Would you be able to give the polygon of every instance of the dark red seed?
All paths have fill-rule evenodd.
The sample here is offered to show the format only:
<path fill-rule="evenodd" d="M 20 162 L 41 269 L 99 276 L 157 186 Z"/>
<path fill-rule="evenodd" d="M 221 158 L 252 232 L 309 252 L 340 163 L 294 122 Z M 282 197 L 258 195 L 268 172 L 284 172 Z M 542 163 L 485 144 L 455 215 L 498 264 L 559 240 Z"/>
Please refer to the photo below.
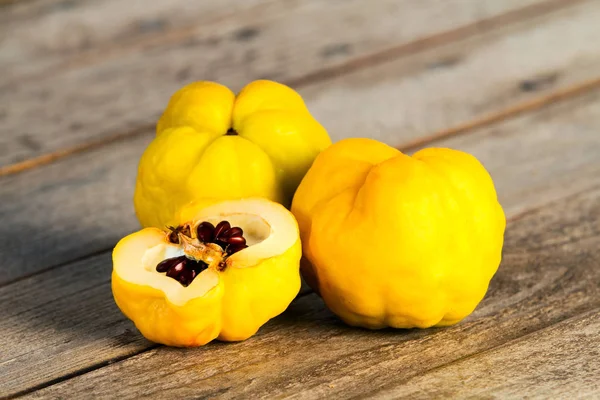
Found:
<path fill-rule="evenodd" d="M 185 269 L 185 265 L 186 261 L 182 260 L 177 264 L 173 266 L 168 270 L 166 275 L 172 278 L 178 279 L 177 278 L 181 272 Z"/>
<path fill-rule="evenodd" d="M 173 266 L 182 261 L 186 258 L 185 256 L 181 256 L 179 257 L 175 257 L 166 259 L 160 262 L 156 267 L 156 271 L 161 272 L 165 272 Z"/>
<path fill-rule="evenodd" d="M 230 222 L 226 221 L 221 221 L 216 225 L 214 233 L 214 237 L 217 239 L 220 239 L 223 233 L 227 230 L 231 228 Z"/>
<path fill-rule="evenodd" d="M 243 230 L 239 227 L 232 227 L 232 228 L 226 231 L 222 234 L 222 236 L 227 238 L 232 237 L 236 237 L 243 236 Z"/>
<path fill-rule="evenodd" d="M 156 267 L 156 271 L 159 272 L 165 272 L 170 268 L 172 267 L 173 260 L 171 259 L 166 259 L 159 263 Z"/>
<path fill-rule="evenodd" d="M 182 285 L 187 286 L 193 281 L 196 276 L 196 271 L 192 269 L 185 269 L 178 275 L 177 279 Z"/>
<path fill-rule="evenodd" d="M 245 245 L 246 243 L 246 241 L 244 237 L 242 236 L 234 236 L 226 239 L 228 244 L 233 245 Z"/>
<path fill-rule="evenodd" d="M 248 247 L 248 246 L 244 244 L 242 245 L 233 245 L 228 247 L 228 252 L 230 255 L 238 252 Z"/>
<path fill-rule="evenodd" d="M 222 231 L 219 237 L 222 240 L 224 240 L 229 237 L 229 231 L 232 229 L 229 229 Z"/>
<path fill-rule="evenodd" d="M 200 240 L 201 241 L 205 243 L 212 242 L 214 238 L 215 228 L 211 223 L 207 222 L 203 222 L 197 226 L 197 236 Z"/>

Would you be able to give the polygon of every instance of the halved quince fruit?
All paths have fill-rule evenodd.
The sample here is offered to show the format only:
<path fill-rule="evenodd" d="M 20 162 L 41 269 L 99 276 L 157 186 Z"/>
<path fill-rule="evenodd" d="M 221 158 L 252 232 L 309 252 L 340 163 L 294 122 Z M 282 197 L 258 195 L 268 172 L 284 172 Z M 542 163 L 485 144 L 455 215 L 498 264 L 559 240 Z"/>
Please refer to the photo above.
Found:
<path fill-rule="evenodd" d="M 214 339 L 229 341 L 243 340 L 253 335 L 265 323 L 285 310 L 301 288 L 299 266 L 301 247 L 297 224 L 292 214 L 281 205 L 264 199 L 248 199 L 220 202 L 194 212 L 194 217 L 164 231 L 157 228 L 145 228 L 122 239 L 113 250 L 112 288 L 115 301 L 123 313 L 132 320 L 143 335 L 151 341 L 174 346 L 200 346 Z"/>
<path fill-rule="evenodd" d="M 226 200 L 240 198 L 263 197 L 289 206 L 294 192 L 318 153 L 331 144 L 327 131 L 311 116 L 299 94 L 287 86 L 271 81 L 261 80 L 250 83 L 236 96 L 230 89 L 217 83 L 204 81 L 192 83 L 182 88 L 173 95 L 156 128 L 157 136 L 149 145 L 140 160 L 134 198 L 136 214 L 142 225 L 162 228 L 173 223 L 178 210 L 189 203 L 210 199 Z"/>
<path fill-rule="evenodd" d="M 476 158 L 464 152 L 440 148 L 429 148 L 417 152 L 412 157 L 382 143 L 367 139 L 347 139 L 334 144 L 318 156 L 294 195 L 292 211 L 298 220 L 306 263 L 302 262 L 302 272 L 308 282 L 323 298 L 329 308 L 349 324 L 371 328 L 395 327 L 403 328 L 439 326 L 454 324 L 470 314 L 485 295 L 489 283 L 500 263 L 505 225 L 505 217 L 497 198 L 492 179 Z"/>

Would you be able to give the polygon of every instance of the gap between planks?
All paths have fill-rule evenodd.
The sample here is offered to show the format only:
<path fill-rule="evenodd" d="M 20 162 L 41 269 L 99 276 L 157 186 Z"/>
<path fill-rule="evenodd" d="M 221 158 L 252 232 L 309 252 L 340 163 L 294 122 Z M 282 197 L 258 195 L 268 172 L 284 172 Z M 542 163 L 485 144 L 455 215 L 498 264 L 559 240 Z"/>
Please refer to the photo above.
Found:
<path fill-rule="evenodd" d="M 65 8 L 60 0 L 42 0 L 59 7 L 40 10 L 40 30 L 30 36 L 19 18 L 6 31 L 16 33 L 3 45 L 16 51 L 14 63 L 7 63 L 8 78 L 11 70 L 45 69 L 81 51 L 81 47 L 100 48 L 108 41 L 119 47 L 123 42 L 114 39 L 137 37 L 142 42 L 149 36 L 166 35 L 186 24 L 198 25 L 197 33 L 175 45 L 144 47 L 126 55 L 33 82 L 13 80 L 7 111 L 0 111 L 9 140 L 0 155 L 0 166 L 11 164 L 148 124 L 157 118 L 164 107 L 164 100 L 182 85 L 195 77 L 222 82 L 237 90 L 249 81 L 262 77 L 284 81 L 358 57 L 409 42 L 530 4 L 538 4 L 549 0 L 507 0 L 501 3 L 490 0 L 450 0 L 442 4 L 435 0 L 425 0 L 417 7 L 392 0 L 380 0 L 366 9 L 362 0 L 352 0 L 343 4 L 309 0 L 305 2 L 279 2 L 271 0 L 250 0 L 242 7 L 238 0 L 225 0 L 221 2 L 202 2 L 203 6 L 195 5 L 190 15 L 174 11 L 188 4 L 183 0 L 174 0 L 172 6 L 164 5 L 136 10 L 134 6 L 126 7 L 121 16 L 119 0 L 69 3 Z M 232 16 L 218 28 L 198 22 L 197 13 L 208 22 L 226 15 Z M 71 35 L 70 25 L 81 26 L 81 37 L 65 42 L 60 38 Z M 120 16 L 107 26 L 99 15 L 116 13 Z M 307 22 L 314 22 L 314 29 L 300 35 Z M 286 44 L 286 37 L 297 43 L 293 51 Z M 25 63 L 28 68 L 19 68 L 23 58 L 39 60 Z M 155 27 L 149 31 L 142 28 L 146 22 Z M 560 14 L 573 12 L 573 7 L 566 7 Z M 261 10 L 253 6 L 258 4 L 271 5 Z M 47 43 L 54 51 L 44 53 Z M 9 50 L 3 58 L 11 62 Z M 22 121 L 28 121 L 25 132 Z"/>
<path fill-rule="evenodd" d="M 480 117 L 454 127 L 436 132 L 428 136 L 405 143 L 400 149 L 403 151 L 411 151 L 416 148 L 431 144 L 433 142 L 450 137 L 468 133 L 476 129 L 502 121 L 502 120 L 517 117 L 524 113 L 534 111 L 551 104 L 577 96 L 596 89 L 600 87 L 600 77 L 598 77 L 573 86 L 558 90 L 545 96 L 540 97 L 527 100 L 509 107 L 503 110 Z"/>
<path fill-rule="evenodd" d="M 5 400 L 14 399 L 34 392 L 54 385 L 99 369 L 109 365 L 117 363 L 134 356 L 140 355 L 146 352 L 163 346 L 159 344 L 155 344 L 141 350 L 100 362 L 67 374 L 50 380 L 41 384 L 36 385 L 29 388 L 4 397 L 5 396 L 0 397 L 0 400 Z"/>
<path fill-rule="evenodd" d="M 566 324 L 573 321 L 579 321 L 583 316 L 592 315 L 598 312 L 600 308 L 597 308 L 591 311 L 583 311 L 579 313 L 554 322 L 551 324 L 515 337 L 504 342 L 497 343 L 483 351 L 467 355 L 454 360 L 434 367 L 430 369 L 425 369 L 418 377 L 426 375 L 445 369 L 472 359 L 490 354 L 502 348 L 517 344 L 529 338 L 535 338 L 542 334 L 555 328 Z M 24 396 L 86 374 L 107 366 L 120 363 L 130 358 L 142 355 L 142 354 L 165 346 L 157 344 L 134 353 L 122 356 L 90 366 L 60 377 L 13 394 L 9 396 L 0 398 L 8 400 Z M 380 396 L 385 393 L 385 388 L 380 392 L 375 392 Z M 393 386 L 400 387 L 402 383 L 397 383 Z M 415 377 L 404 380 L 403 382 L 408 382 Z M 380 397 L 384 399 L 389 397 Z M 228 372 L 236 371 L 234 370 Z"/>
<path fill-rule="evenodd" d="M 491 30 L 498 27 L 545 15 L 574 5 L 586 2 L 591 0 L 549 0 L 538 3 L 530 4 L 492 17 L 484 18 L 474 22 L 396 46 L 371 54 L 360 56 L 340 65 L 324 68 L 290 80 L 288 84 L 302 86 L 329 79 L 336 76 L 381 63 L 386 61 L 432 48 L 471 36 L 487 29 Z M 86 51 L 58 65 L 54 69 L 35 75 L 22 77 L 29 80 L 39 79 L 57 72 L 82 67 L 92 64 L 96 61 L 120 55 L 138 46 L 153 45 L 175 44 L 193 34 L 195 26 L 189 26 L 172 30 L 164 34 L 157 34 L 143 40 L 138 40 L 133 43 L 127 42 L 116 50 L 104 47 L 90 51 Z M 266 4 L 257 4 L 256 8 L 260 10 Z M 210 23 L 221 21 L 222 17 Z"/>
<path fill-rule="evenodd" d="M 498 112 L 488 114 L 457 126 L 439 131 L 422 138 L 408 142 L 398 147 L 401 151 L 406 152 L 448 137 L 468 133 L 474 129 L 484 127 L 503 120 L 516 117 L 526 112 L 534 111 L 550 104 L 586 93 L 600 87 L 600 77 L 572 86 L 558 90 L 549 94 L 521 102 Z M 18 173 L 30 169 L 48 164 L 71 155 L 93 150 L 111 144 L 144 135 L 154 128 L 154 124 L 150 124 L 125 133 L 114 134 L 106 138 L 84 144 L 71 147 L 66 149 L 0 168 L 0 177 Z"/>
<path fill-rule="evenodd" d="M 375 53 L 353 59 L 345 63 L 313 72 L 300 77 L 284 80 L 285 84 L 297 88 L 311 85 L 381 64 L 406 57 L 478 35 L 483 31 L 491 31 L 504 26 L 518 23 L 558 11 L 565 8 L 588 2 L 590 0 L 550 0 L 546 2 L 530 5 L 433 35 Z M 422 139 L 406 144 L 404 149 L 410 149 L 440 138 L 464 133 L 476 128 L 535 109 L 556 101 L 600 86 L 600 78 L 596 78 L 554 92 L 513 106 L 452 128 L 434 133 Z M 76 145 L 11 164 L 0 167 L 0 177 L 14 174 L 51 163 L 63 158 L 79 153 L 89 151 L 118 142 L 144 135 L 153 130 L 154 123 L 140 126 L 130 131 L 116 133 L 103 138 Z"/>
<path fill-rule="evenodd" d="M 495 344 L 483 351 L 467 355 L 452 361 L 442 364 L 430 369 L 425 369 L 419 376 L 430 374 L 435 372 L 472 359 L 492 353 L 497 350 L 511 345 L 520 343 L 524 340 L 537 337 L 545 332 L 553 329 L 558 326 L 564 325 L 572 321 L 578 321 L 584 316 L 599 312 L 600 308 L 597 308 L 591 311 L 584 311 L 555 321 L 551 324 L 529 332 L 517 336 L 506 341 Z M 148 352 L 165 346 L 157 344 L 136 352 L 96 364 L 32 387 L 0 399 L 14 399 L 38 391 L 86 374 L 111 365 L 123 362 L 130 358 L 138 356 Z M 244 367 L 239 367 L 228 372 L 233 372 Z M 410 378 L 404 381 L 409 383 L 412 378 Z"/>
<path fill-rule="evenodd" d="M 592 348 L 594 344 L 594 333 L 585 331 L 590 328 L 597 333 L 600 326 L 600 307 L 578 314 L 481 352 L 466 356 L 431 369 L 415 377 L 391 383 L 387 386 L 368 394 L 367 397 L 381 399 L 410 397 L 426 399 L 437 398 L 481 396 L 485 394 L 493 393 L 500 398 L 507 396 L 527 397 L 532 395 L 536 397 L 556 396 L 558 386 L 564 396 L 564 385 L 570 386 L 571 394 L 582 396 L 582 391 L 586 392 L 584 397 L 598 391 L 598 382 L 582 386 L 583 382 L 571 379 L 581 373 L 591 378 L 600 370 L 600 362 L 582 369 L 580 363 L 592 363 L 596 358 L 593 350 L 586 351 L 580 347 Z M 517 368 L 511 375 L 521 375 L 520 381 L 512 382 L 503 375 L 503 384 L 498 384 L 499 378 L 493 377 L 491 383 L 488 374 L 500 374 L 512 368 Z M 555 357 L 556 353 L 567 353 L 579 350 L 584 357 L 575 359 L 572 356 L 561 362 Z M 494 356 L 499 356 L 509 364 L 494 368 Z M 571 373 L 556 375 L 558 364 Z M 528 363 L 526 367 L 521 363 L 525 355 Z M 563 334 L 571 332 L 573 336 L 564 338 Z M 524 382 L 528 382 L 525 387 L 518 386 Z M 521 353 L 515 360 L 514 353 Z M 539 380 L 535 381 L 536 373 Z M 507 394 L 506 386 L 510 387 Z M 583 343 L 579 340 L 583 337 Z"/>

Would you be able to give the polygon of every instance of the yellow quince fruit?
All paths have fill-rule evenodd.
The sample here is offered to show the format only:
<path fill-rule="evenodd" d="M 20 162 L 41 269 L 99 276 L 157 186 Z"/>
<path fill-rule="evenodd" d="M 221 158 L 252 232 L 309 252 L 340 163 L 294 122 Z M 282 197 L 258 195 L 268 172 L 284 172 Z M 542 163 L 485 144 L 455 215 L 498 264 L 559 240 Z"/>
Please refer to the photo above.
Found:
<path fill-rule="evenodd" d="M 470 314 L 485 295 L 490 281 L 500 264 L 506 220 L 489 174 L 474 156 L 459 151 L 441 148 L 430 148 L 419 151 L 411 157 L 377 141 L 366 139 L 345 139 L 333 145 L 319 155 L 301 183 L 293 199 L 292 210 L 298 221 L 303 245 L 302 273 L 306 280 L 322 297 L 329 308 L 348 324 L 374 329 L 386 327 L 404 328 L 440 326 L 455 324 Z"/>
<path fill-rule="evenodd" d="M 264 199 L 245 199 L 220 202 L 193 212 L 193 218 L 182 220 L 175 226 L 165 231 L 153 227 L 145 228 L 122 239 L 116 246 L 113 253 L 112 292 L 117 305 L 147 339 L 166 345 L 187 347 L 204 345 L 214 339 L 229 341 L 243 340 L 253 335 L 267 321 L 284 311 L 300 290 L 300 266 L 301 248 L 297 223 L 292 214 L 280 204 Z M 189 218 L 190 210 L 182 209 L 178 218 Z"/>
<path fill-rule="evenodd" d="M 330 145 L 331 141 L 325 129 L 312 117 L 299 94 L 285 85 L 270 81 L 260 80 L 248 84 L 237 96 L 225 86 L 212 82 L 202 81 L 189 84 L 175 93 L 157 124 L 157 135 L 144 152 L 139 163 L 134 199 L 136 213 L 141 225 L 163 228 L 174 223 L 176 212 L 191 202 L 210 203 L 218 200 L 257 197 L 263 197 L 289 206 L 296 188 L 318 153 Z"/>

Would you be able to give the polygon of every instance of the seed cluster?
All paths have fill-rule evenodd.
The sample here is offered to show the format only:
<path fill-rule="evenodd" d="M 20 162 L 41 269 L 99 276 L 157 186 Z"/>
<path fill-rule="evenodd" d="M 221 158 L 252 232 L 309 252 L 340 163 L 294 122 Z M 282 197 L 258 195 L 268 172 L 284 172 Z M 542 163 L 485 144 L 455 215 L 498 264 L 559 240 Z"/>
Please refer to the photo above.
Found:
<path fill-rule="evenodd" d="M 200 272 L 208 268 L 207 264 L 203 262 L 190 259 L 183 255 L 181 256 L 165 259 L 156 266 L 156 271 L 161 272 L 166 272 L 166 275 L 180 282 L 184 286 L 188 286 Z"/>
<path fill-rule="evenodd" d="M 243 236 L 243 230 L 239 227 L 231 227 L 231 224 L 227 221 L 221 221 L 215 226 L 208 222 L 203 222 L 198 225 L 197 230 L 197 236 L 199 240 L 205 243 L 213 243 L 217 244 L 225 250 L 230 255 L 235 253 L 247 247 L 245 238 Z"/>
<path fill-rule="evenodd" d="M 196 235 L 199 241 L 205 243 L 213 243 L 219 245 L 224 251 L 227 256 L 231 255 L 247 247 L 242 228 L 238 227 L 232 227 L 228 221 L 221 221 L 215 226 L 208 222 L 201 222 L 196 229 Z M 166 275 L 178 281 L 184 286 L 188 286 L 194 279 L 199 274 L 209 266 L 203 261 L 197 261 L 183 255 L 161 261 L 156 267 L 156 271 L 161 272 L 166 272 Z M 186 225 L 187 226 L 169 227 L 171 231 L 168 236 L 169 243 L 180 244 L 179 234 L 189 237 L 191 237 L 190 227 Z"/>

